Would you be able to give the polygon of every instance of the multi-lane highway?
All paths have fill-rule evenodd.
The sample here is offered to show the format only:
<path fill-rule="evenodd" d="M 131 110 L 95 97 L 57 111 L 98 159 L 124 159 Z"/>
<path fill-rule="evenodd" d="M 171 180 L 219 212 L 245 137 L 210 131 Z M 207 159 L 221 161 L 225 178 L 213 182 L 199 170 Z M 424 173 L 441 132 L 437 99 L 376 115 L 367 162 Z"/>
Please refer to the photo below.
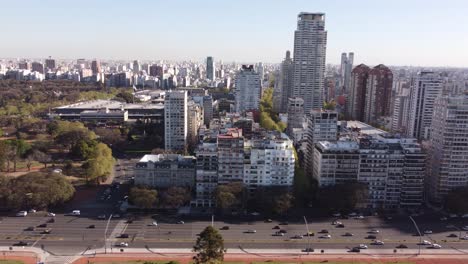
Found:
<path fill-rule="evenodd" d="M 307 233 L 307 226 L 298 219 L 287 224 L 276 221 L 271 222 L 259 221 L 246 222 L 236 221 L 225 222 L 217 221 L 195 221 L 162 215 L 133 217 L 131 223 L 125 218 L 113 219 L 109 221 L 96 219 L 95 215 L 87 215 L 85 210 L 82 216 L 76 216 L 56 215 L 54 223 L 48 223 L 51 217 L 47 217 L 42 213 L 31 214 L 26 217 L 4 217 L 0 225 L 0 246 L 10 246 L 19 241 L 29 242 L 29 246 L 42 247 L 51 252 L 63 254 L 72 254 L 89 249 L 103 248 L 105 238 L 107 248 L 114 247 L 122 242 L 127 242 L 130 247 L 142 248 L 146 247 L 155 248 L 189 248 L 193 246 L 198 234 L 207 226 L 212 224 L 217 228 L 229 227 L 229 230 L 220 230 L 228 248 L 258 249 L 262 248 L 303 249 L 307 247 L 318 249 L 338 249 L 351 248 L 361 244 L 366 244 L 371 249 L 378 249 L 382 248 L 391 249 L 403 244 L 412 249 L 418 248 L 420 239 L 412 222 L 406 217 L 396 217 L 391 220 L 385 220 L 379 217 L 366 217 L 362 219 L 339 219 L 346 227 L 340 228 L 332 224 L 335 218 L 308 219 L 308 228 L 315 236 L 293 239 L 296 235 L 300 236 Z M 416 217 L 420 229 L 426 231 L 432 231 L 432 234 L 423 235 L 421 239 L 440 244 L 444 248 L 468 250 L 468 240 L 459 239 L 460 233 L 463 238 L 467 232 L 455 230 L 462 227 L 464 223 L 463 219 L 443 221 L 434 218 Z M 368 235 L 375 235 L 377 240 L 383 241 L 385 245 L 372 245 L 373 239 L 367 239 Z M 37 228 L 33 231 L 26 231 L 28 227 L 36 227 L 47 222 L 47 227 L 43 228 Z M 322 229 L 327 230 L 331 238 L 320 238 Z M 277 226 L 286 232 L 284 236 L 272 236 L 278 231 Z M 44 228 L 50 228 L 50 234 L 43 234 Z M 378 230 L 377 234 L 370 234 L 372 229 Z M 354 236 L 345 236 L 345 233 L 352 233 Z M 105 237 L 106 224 L 109 223 L 107 232 Z M 124 238 L 119 238 L 122 234 L 129 235 Z M 252 229 L 256 233 L 247 233 Z M 183 219 L 184 223 L 176 223 Z M 449 237 L 453 234 L 458 237 Z"/>

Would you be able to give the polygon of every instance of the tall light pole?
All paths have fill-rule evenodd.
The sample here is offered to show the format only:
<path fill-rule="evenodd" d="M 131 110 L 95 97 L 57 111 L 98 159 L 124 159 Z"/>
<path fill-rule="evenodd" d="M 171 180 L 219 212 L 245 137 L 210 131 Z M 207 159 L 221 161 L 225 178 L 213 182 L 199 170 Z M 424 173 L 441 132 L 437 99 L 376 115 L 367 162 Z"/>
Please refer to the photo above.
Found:
<path fill-rule="evenodd" d="M 104 234 L 104 242 L 105 254 L 107 254 L 107 233 L 111 218 L 112 218 L 112 213 L 109 217 L 108 221 L 107 222 Z"/>
<path fill-rule="evenodd" d="M 307 236 L 308 241 L 307 244 L 308 245 L 306 250 L 308 255 L 310 252 L 309 253 L 310 243 L 310 232 L 307 220 L 305 216 L 303 216 L 304 221 L 306 226 Z"/>
<path fill-rule="evenodd" d="M 420 255 L 421 249 L 422 239 L 422 235 L 416 222 L 413 218 L 412 216 L 409 216 L 410 219 L 413 223 L 418 233 L 420 238 L 420 242 L 418 244 L 418 255 Z"/>
<path fill-rule="evenodd" d="M 212 214 L 211 222 L 211 226 L 214 227 L 214 214 Z"/>

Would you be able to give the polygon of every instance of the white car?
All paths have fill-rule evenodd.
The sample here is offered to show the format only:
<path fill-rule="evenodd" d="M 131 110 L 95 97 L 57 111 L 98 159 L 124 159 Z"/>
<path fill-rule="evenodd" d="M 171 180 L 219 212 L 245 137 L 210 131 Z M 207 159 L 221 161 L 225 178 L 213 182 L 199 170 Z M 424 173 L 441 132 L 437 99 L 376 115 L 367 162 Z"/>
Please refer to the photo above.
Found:
<path fill-rule="evenodd" d="M 333 216 L 336 217 L 341 217 L 341 213 L 334 213 Z"/>
<path fill-rule="evenodd" d="M 462 227 L 463 230 L 468 231 L 468 226 L 463 226 L 465 227 Z"/>
<path fill-rule="evenodd" d="M 178 221 L 177 224 L 185 224 L 185 222 L 183 221 Z"/>
<path fill-rule="evenodd" d="M 353 212 L 348 215 L 349 217 L 353 217 L 357 216 L 357 213 Z"/>
<path fill-rule="evenodd" d="M 357 219 L 362 219 L 366 218 L 362 215 L 360 215 L 353 218 Z"/>
<path fill-rule="evenodd" d="M 373 229 L 369 232 L 373 234 L 378 234 L 380 231 L 376 229 Z"/>
<path fill-rule="evenodd" d="M 459 238 L 462 240 L 468 240 L 468 235 L 464 235 L 466 236 Z"/>
<path fill-rule="evenodd" d="M 127 247 L 130 245 L 126 242 L 122 242 L 118 245 L 121 247 Z"/>
<path fill-rule="evenodd" d="M 364 244 L 360 244 L 359 247 L 359 249 L 368 249 L 368 246 Z"/>
<path fill-rule="evenodd" d="M 437 244 L 433 244 L 432 247 L 434 249 L 440 249 L 443 247 L 441 245 Z"/>
<path fill-rule="evenodd" d="M 256 233 L 256 230 L 247 230 L 245 233 L 253 234 Z"/>
<path fill-rule="evenodd" d="M 319 236 L 319 238 L 324 239 L 331 239 L 331 235 L 327 234 Z"/>
<path fill-rule="evenodd" d="M 35 213 L 38 212 L 34 209 L 31 209 L 30 208 L 29 213 Z"/>
<path fill-rule="evenodd" d="M 432 243 L 430 241 L 424 240 L 420 243 L 423 245 L 432 245 Z"/>
<path fill-rule="evenodd" d="M 468 218 L 468 214 L 464 214 L 463 213 L 462 218 Z"/>
<path fill-rule="evenodd" d="M 276 232 L 271 236 L 284 236 L 285 234 L 281 232 Z"/>
<path fill-rule="evenodd" d="M 153 221 L 152 224 L 152 226 L 158 226 L 158 225 L 157 221 Z"/>
<path fill-rule="evenodd" d="M 375 245 L 384 245 L 384 242 L 379 240 L 376 240 L 372 243 Z"/>
<path fill-rule="evenodd" d="M 432 230 L 426 230 L 425 229 L 424 234 L 432 234 L 433 233 Z"/>
<path fill-rule="evenodd" d="M 54 217 L 57 215 L 54 213 L 50 212 L 46 215 L 50 217 Z"/>
<path fill-rule="evenodd" d="M 79 210 L 73 210 L 71 213 L 71 215 L 75 216 L 79 216 L 81 213 L 81 211 Z"/>
<path fill-rule="evenodd" d="M 23 217 L 27 216 L 28 212 L 26 211 L 20 211 L 15 215 L 18 217 Z"/>

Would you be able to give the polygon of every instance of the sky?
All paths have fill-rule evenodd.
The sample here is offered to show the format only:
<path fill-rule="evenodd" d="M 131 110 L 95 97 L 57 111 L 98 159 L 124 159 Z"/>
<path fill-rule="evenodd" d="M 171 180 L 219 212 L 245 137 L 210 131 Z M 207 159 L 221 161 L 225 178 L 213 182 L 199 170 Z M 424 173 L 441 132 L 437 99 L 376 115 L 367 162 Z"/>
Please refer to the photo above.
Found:
<path fill-rule="evenodd" d="M 328 32 L 327 63 L 339 64 L 341 52 L 354 51 L 356 63 L 417 66 L 445 66 L 468 67 L 468 0 L 223 0 L 26 0 L 16 1 L 0 0 L 0 10 L 2 25 L 0 31 L 0 57 L 17 58 L 37 58 L 50 56 L 65 59 L 84 58 L 140 60 L 202 60 L 207 56 L 214 56 L 216 61 L 256 62 L 277 63 L 284 58 L 286 50 L 292 50 L 294 31 L 297 25 L 297 15 L 301 12 L 326 12 L 326 28 Z"/>

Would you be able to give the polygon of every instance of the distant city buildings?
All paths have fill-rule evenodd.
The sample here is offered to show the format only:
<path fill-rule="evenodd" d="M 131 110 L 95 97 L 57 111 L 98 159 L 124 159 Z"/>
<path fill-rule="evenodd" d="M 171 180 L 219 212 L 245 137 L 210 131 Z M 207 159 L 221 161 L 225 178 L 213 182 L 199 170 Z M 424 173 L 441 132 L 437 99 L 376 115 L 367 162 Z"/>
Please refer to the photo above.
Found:
<path fill-rule="evenodd" d="M 324 80 L 326 56 L 327 33 L 325 30 L 325 13 L 309 13 L 303 12 L 298 15 L 297 25 L 297 29 L 294 34 L 294 58 L 293 91 L 292 96 L 302 98 L 304 102 L 305 113 L 308 114 L 313 109 L 321 109 L 323 106 L 323 99 L 322 97 L 324 85 Z"/>
<path fill-rule="evenodd" d="M 235 110 L 240 113 L 245 111 L 252 110 L 258 110 L 261 97 L 261 85 L 260 78 L 259 74 L 255 72 L 253 65 L 242 65 L 241 69 L 237 72 L 235 82 Z"/>

